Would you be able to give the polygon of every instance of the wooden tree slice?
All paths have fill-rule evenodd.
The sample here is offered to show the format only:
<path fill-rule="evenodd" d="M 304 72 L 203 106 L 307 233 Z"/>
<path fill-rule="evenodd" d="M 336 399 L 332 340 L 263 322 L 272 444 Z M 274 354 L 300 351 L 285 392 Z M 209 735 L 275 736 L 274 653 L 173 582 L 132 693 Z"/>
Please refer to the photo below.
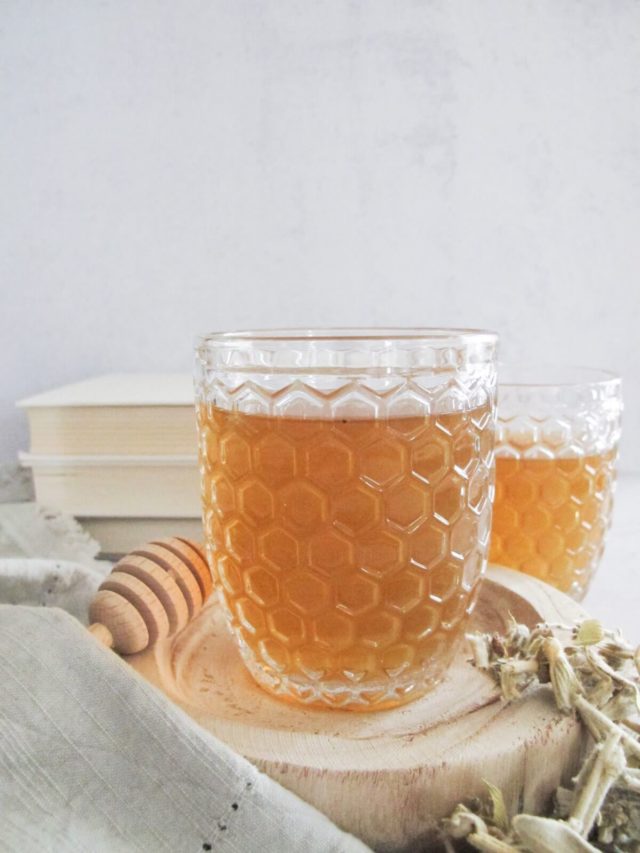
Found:
<path fill-rule="evenodd" d="M 504 705 L 491 678 L 470 666 L 466 649 L 460 652 L 443 683 L 423 698 L 397 709 L 368 713 L 322 710 L 285 703 L 262 691 L 248 675 L 218 606 L 212 602 L 179 634 L 128 660 L 137 670 L 166 693 L 196 721 L 278 781 L 329 816 L 337 824 L 380 851 L 418 850 L 434 838 L 438 820 L 449 813 L 459 800 L 486 793 L 483 778 L 502 788 L 510 810 L 520 804 L 531 813 L 545 808 L 554 789 L 575 774 L 585 738 L 577 720 L 558 714 L 547 687 L 532 690 L 526 700 Z M 504 631 L 509 613 L 530 626 L 542 621 L 570 623 L 587 615 L 574 601 L 539 581 L 506 569 L 492 568 L 484 584 L 469 630 Z"/>

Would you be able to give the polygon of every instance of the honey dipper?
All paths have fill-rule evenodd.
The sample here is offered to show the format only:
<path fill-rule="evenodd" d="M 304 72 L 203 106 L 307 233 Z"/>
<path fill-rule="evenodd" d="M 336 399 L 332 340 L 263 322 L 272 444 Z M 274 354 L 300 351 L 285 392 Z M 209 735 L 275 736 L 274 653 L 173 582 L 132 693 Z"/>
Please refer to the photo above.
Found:
<path fill-rule="evenodd" d="M 185 539 L 175 537 L 152 542 L 126 555 L 115 564 L 111 573 L 101 585 L 89 608 L 90 632 L 107 646 L 122 654 L 131 654 L 142 651 L 156 643 L 158 639 L 166 637 L 183 628 L 200 609 L 212 590 L 212 577 L 205 557 L 197 544 Z"/>

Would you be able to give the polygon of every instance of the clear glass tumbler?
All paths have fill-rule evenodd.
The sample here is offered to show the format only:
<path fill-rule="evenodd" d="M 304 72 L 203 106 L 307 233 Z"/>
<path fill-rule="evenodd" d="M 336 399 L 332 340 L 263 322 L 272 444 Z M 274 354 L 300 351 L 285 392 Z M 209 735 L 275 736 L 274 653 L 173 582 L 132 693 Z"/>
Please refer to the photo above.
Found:
<path fill-rule="evenodd" d="M 478 331 L 415 329 L 265 331 L 211 334 L 197 340 L 196 389 L 203 505 L 208 554 L 222 604 L 249 671 L 259 684 L 278 696 L 300 702 L 359 710 L 386 708 L 417 698 L 437 682 L 451 659 L 473 605 L 485 566 L 490 526 L 494 425 L 496 335 Z"/>
<path fill-rule="evenodd" d="M 579 600 L 583 598 L 603 552 L 605 535 L 610 523 L 622 407 L 621 380 L 611 373 L 583 368 L 554 368 L 514 367 L 500 370 L 496 456 L 496 486 L 490 552 L 492 562 L 515 568 L 544 580 Z"/>

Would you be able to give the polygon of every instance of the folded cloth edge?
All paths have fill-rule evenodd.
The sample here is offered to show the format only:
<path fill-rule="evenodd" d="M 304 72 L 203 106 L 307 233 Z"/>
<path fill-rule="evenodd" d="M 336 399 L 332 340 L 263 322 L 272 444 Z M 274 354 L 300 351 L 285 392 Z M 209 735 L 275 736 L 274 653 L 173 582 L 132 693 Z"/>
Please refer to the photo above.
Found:
<path fill-rule="evenodd" d="M 200 726 L 112 652 L 104 648 L 69 614 L 57 608 L 36 608 L 17 605 L 0 605 L 0 805 L 0 846 L 11 851 L 67 851 L 92 849 L 96 853 L 126 851 L 246 851 L 256 849 L 278 853 L 302 849 L 309 853 L 360 853 L 370 848 L 334 825 L 328 818 L 263 773 Z"/>

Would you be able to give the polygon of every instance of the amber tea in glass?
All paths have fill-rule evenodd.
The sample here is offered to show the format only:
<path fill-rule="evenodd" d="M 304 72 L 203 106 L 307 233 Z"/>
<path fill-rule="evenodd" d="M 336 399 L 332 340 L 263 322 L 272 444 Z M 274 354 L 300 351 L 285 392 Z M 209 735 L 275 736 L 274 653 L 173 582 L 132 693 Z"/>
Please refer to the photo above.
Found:
<path fill-rule="evenodd" d="M 511 377 L 502 374 L 499 389 L 498 422 L 496 449 L 496 486 L 490 552 L 492 562 L 515 568 L 544 580 L 579 600 L 584 596 L 601 556 L 611 516 L 617 447 L 620 432 L 621 396 L 620 379 L 608 373 L 583 369 L 549 369 L 522 368 L 513 370 Z"/>
<path fill-rule="evenodd" d="M 495 336 L 475 332 L 374 330 L 367 332 L 263 333 L 207 336 L 199 342 L 197 390 L 204 517 L 208 550 L 222 603 L 250 672 L 261 685 L 281 697 L 296 701 L 361 710 L 389 707 L 417 698 L 438 680 L 451 657 L 471 611 L 485 563 L 490 521 L 490 498 L 494 424 Z"/>

